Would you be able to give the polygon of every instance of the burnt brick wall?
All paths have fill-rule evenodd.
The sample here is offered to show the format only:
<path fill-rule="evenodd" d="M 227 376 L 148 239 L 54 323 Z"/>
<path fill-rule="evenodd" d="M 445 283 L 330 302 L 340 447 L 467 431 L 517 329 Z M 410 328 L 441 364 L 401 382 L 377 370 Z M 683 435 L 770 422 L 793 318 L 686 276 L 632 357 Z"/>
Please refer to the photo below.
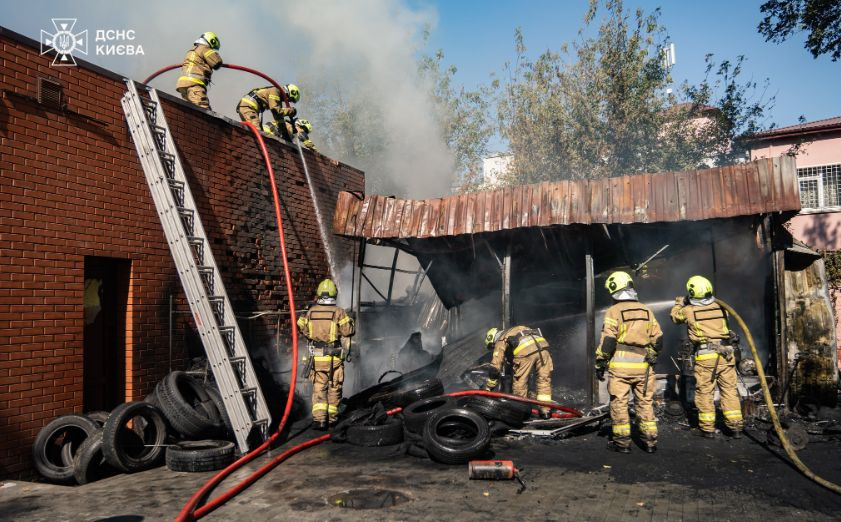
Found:
<path fill-rule="evenodd" d="M 168 327 L 170 293 L 175 294 L 177 310 L 187 310 L 176 273 L 118 102 L 126 89 L 119 76 L 83 62 L 77 67 L 50 67 L 52 56 L 39 56 L 38 43 L 0 27 L 0 273 L 0 478 L 30 473 L 31 444 L 39 429 L 56 416 L 83 410 L 83 307 L 85 255 L 131 260 L 126 327 L 125 400 L 138 400 L 151 391 L 170 365 Z M 217 260 L 223 275 L 237 315 L 288 308 L 268 176 L 254 136 L 236 122 L 206 113 L 167 95 L 163 106 Z M 278 183 L 296 301 L 301 306 L 309 300 L 319 279 L 329 274 L 312 202 L 297 149 L 281 141 L 267 139 Z M 309 151 L 304 152 L 324 216 L 332 216 L 338 190 L 363 190 L 364 173 Z M 65 106 L 55 110 L 37 102 L 37 77 L 56 79 L 62 85 Z M 178 314 L 172 368 L 183 368 L 188 364 L 189 314 Z M 334 243 L 339 259 L 349 259 L 352 244 L 338 238 Z M 291 324 L 284 315 L 280 327 L 286 341 Z"/>

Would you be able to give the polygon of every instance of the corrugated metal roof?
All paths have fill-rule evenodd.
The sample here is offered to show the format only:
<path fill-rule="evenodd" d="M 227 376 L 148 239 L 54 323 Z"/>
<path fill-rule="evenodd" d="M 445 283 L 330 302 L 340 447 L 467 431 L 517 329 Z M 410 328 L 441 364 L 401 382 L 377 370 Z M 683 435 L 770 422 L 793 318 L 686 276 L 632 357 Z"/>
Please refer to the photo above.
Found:
<path fill-rule="evenodd" d="M 782 156 L 737 165 L 703 170 L 638 175 L 592 180 L 548 182 L 424 200 L 408 200 L 376 195 L 359 196 L 348 192 L 340 192 L 334 216 L 333 229 L 339 235 L 370 238 L 420 238 L 454 236 L 551 225 L 668 222 L 730 217 L 801 209 L 794 158 Z"/>
<path fill-rule="evenodd" d="M 816 132 L 841 129 L 841 116 L 818 120 L 769 130 L 757 133 L 748 138 L 752 140 L 761 140 L 786 136 L 791 136 Z"/>

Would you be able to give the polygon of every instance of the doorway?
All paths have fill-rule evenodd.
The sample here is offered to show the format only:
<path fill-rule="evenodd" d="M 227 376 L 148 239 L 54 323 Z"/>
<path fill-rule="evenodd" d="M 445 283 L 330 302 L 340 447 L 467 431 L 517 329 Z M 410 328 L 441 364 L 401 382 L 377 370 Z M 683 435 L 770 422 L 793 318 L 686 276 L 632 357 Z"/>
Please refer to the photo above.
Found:
<path fill-rule="evenodd" d="M 109 411 L 125 401 L 125 362 L 126 340 L 126 317 L 131 264 L 131 260 L 86 256 L 84 263 L 84 368 L 83 401 L 84 411 L 104 410 Z"/>

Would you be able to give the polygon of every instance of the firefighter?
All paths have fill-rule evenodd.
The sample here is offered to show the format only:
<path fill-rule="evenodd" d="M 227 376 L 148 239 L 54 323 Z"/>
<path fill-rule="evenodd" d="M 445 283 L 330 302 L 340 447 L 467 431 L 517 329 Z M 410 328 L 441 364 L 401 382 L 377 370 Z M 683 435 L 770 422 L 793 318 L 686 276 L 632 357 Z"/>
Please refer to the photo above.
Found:
<path fill-rule="evenodd" d="M 695 393 L 695 404 L 698 411 L 698 434 L 707 438 L 714 438 L 716 414 L 714 399 L 715 389 L 718 385 L 720 397 L 720 404 L 725 424 L 733 438 L 742 438 L 743 420 L 737 382 L 736 364 L 738 355 L 735 334 L 730 330 L 726 311 L 715 302 L 712 283 L 704 276 L 694 275 L 686 283 L 687 295 L 677 297 L 671 312 L 671 319 L 676 324 L 687 323 L 689 341 L 693 344 L 696 388 Z"/>
<path fill-rule="evenodd" d="M 212 72 L 222 66 L 222 59 L 218 51 L 221 46 L 219 39 L 214 32 L 205 32 L 195 41 L 193 47 L 187 52 L 182 65 L 182 74 L 177 81 L 176 88 L 183 98 L 193 104 L 206 109 L 210 109 L 207 93 L 207 88 L 211 81 Z"/>
<path fill-rule="evenodd" d="M 631 439 L 631 427 L 628 406 L 630 394 L 633 392 L 640 436 L 646 453 L 655 453 L 657 443 L 657 425 L 653 407 L 653 397 L 656 390 L 655 377 L 652 368 L 662 347 L 662 330 L 650 308 L 639 302 L 632 278 L 625 272 L 619 271 L 611 274 L 604 283 L 614 302 L 605 313 L 601 341 L 596 351 L 596 372 L 600 381 L 604 381 L 604 372 L 608 371 L 609 378 L 608 387 L 613 436 L 607 448 L 623 453 L 630 453 Z"/>
<path fill-rule="evenodd" d="M 295 119 L 295 125 L 296 133 L 303 147 L 307 148 L 316 152 L 318 151 L 311 139 L 309 137 L 313 127 L 311 123 L 305 119 Z M 291 141 L 290 136 L 293 134 L 292 125 L 287 119 L 284 120 L 286 130 L 285 134 L 280 132 L 277 121 L 269 122 L 263 125 L 263 131 L 267 134 L 282 138 Z"/>
<path fill-rule="evenodd" d="M 549 345 L 539 330 L 531 329 L 525 326 L 515 326 L 504 330 L 492 327 L 486 334 L 485 341 L 487 348 L 493 350 L 492 365 L 497 371 L 501 372 L 508 352 L 513 360 L 513 377 L 512 394 L 524 397 L 528 397 L 528 384 L 531 373 L 536 372 L 536 400 L 548 402 L 552 401 L 551 392 L 551 373 L 553 369 L 553 362 L 548 349 Z M 485 386 L 485 390 L 491 390 L 497 386 L 498 380 L 491 375 L 487 380 Z M 550 409 L 546 407 L 539 407 L 540 417 L 546 419 L 550 418 Z"/>
<path fill-rule="evenodd" d="M 309 308 L 297 321 L 300 332 L 308 339 L 309 355 L 306 374 L 312 384 L 312 416 L 316 429 L 326 430 L 330 424 L 335 423 L 338 413 L 338 407 L 342 397 L 342 388 L 344 380 L 344 361 L 349 358 L 349 339 L 355 332 L 355 324 L 351 317 L 340 307 L 336 305 L 337 287 L 331 279 L 325 279 L 318 285 L 316 295 L 317 299 L 316 304 Z M 347 352 L 343 346 L 348 346 Z"/>
<path fill-rule="evenodd" d="M 278 129 L 282 123 L 285 116 L 294 117 L 298 111 L 293 107 L 286 107 L 283 101 L 286 97 L 290 103 L 297 103 L 300 99 L 300 92 L 298 87 L 292 83 L 285 86 L 284 92 L 273 86 L 254 88 L 241 98 L 236 110 L 242 121 L 248 121 L 261 130 L 261 116 L 264 111 L 271 111 Z"/>

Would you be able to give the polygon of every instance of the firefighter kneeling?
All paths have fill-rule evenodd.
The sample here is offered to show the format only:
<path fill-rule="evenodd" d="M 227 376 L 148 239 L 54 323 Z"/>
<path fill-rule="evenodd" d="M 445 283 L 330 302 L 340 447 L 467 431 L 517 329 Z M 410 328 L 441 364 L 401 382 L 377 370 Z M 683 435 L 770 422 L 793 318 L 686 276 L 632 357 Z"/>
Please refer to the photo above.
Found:
<path fill-rule="evenodd" d="M 553 369 L 553 362 L 548 349 L 550 344 L 541 335 L 539 330 L 534 330 L 524 326 L 515 326 L 501 331 L 496 328 L 492 328 L 486 333 L 485 343 L 488 348 L 494 350 L 491 364 L 500 373 L 506 360 L 506 355 L 509 351 L 513 357 L 513 374 L 512 392 L 515 396 L 528 397 L 528 382 L 532 372 L 536 372 L 536 399 L 540 401 L 551 402 L 551 373 Z M 491 390 L 498 385 L 497 379 L 489 377 L 486 382 L 485 389 Z M 550 418 L 550 409 L 542 406 L 539 410 L 542 418 L 546 419 Z"/>
<path fill-rule="evenodd" d="M 686 323 L 688 328 L 688 337 L 695 350 L 695 404 L 698 411 L 699 435 L 714 439 L 716 414 L 714 399 L 715 387 L 719 388 L 721 408 L 725 424 L 734 438 L 741 438 L 743 426 L 743 419 L 737 383 L 736 365 L 741 355 L 736 341 L 737 337 L 729 328 L 726 311 L 714 300 L 712 282 L 701 276 L 696 275 L 689 279 L 686 286 L 688 296 L 678 296 L 671 312 L 672 321 L 677 324 Z"/>
<path fill-rule="evenodd" d="M 342 398 L 342 388 L 344 380 L 344 361 L 349 359 L 350 353 L 344 349 L 345 343 L 355 332 L 355 326 L 351 317 L 340 307 L 336 305 L 337 288 L 331 279 L 325 279 L 317 287 L 317 303 L 308 309 L 297 321 L 298 328 L 308 340 L 309 354 L 305 373 L 312 383 L 312 416 L 316 429 L 324 430 L 337 420 L 339 404 Z"/>
<path fill-rule="evenodd" d="M 631 427 L 628 406 L 631 390 L 634 395 L 634 400 L 640 435 L 645 449 L 649 453 L 656 452 L 657 436 L 657 425 L 653 407 L 653 398 L 656 388 L 655 376 L 651 370 L 662 347 L 662 331 L 654 315 L 647 306 L 639 302 L 630 275 L 624 272 L 614 272 L 608 278 L 605 285 L 615 303 L 606 311 L 600 344 L 596 351 L 596 370 L 599 380 L 603 381 L 605 370 L 609 373 L 608 391 L 610 395 L 610 409 L 613 436 L 608 448 L 623 453 L 629 453 L 631 444 Z"/>

